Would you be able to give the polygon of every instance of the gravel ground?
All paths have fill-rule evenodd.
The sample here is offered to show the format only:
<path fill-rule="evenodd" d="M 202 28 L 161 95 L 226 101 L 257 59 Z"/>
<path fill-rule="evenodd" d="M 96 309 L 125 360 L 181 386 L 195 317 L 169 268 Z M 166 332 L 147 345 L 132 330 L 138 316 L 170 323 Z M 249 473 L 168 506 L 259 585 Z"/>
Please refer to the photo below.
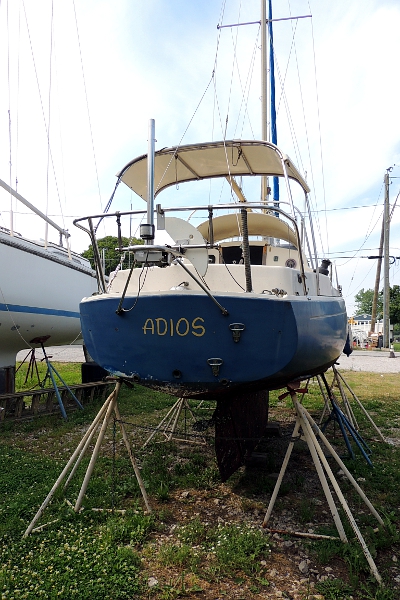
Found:
<path fill-rule="evenodd" d="M 339 370 L 347 370 L 384 373 L 400 373 L 400 353 L 394 358 L 390 357 L 391 353 L 386 350 L 378 351 L 380 350 L 356 350 L 348 357 L 343 354 L 338 361 L 338 366 Z M 82 346 L 61 346 L 57 347 L 49 347 L 46 349 L 47 355 L 57 362 L 76 362 L 80 363 L 84 361 L 84 356 Z M 21 351 L 17 356 L 17 360 L 23 360 L 29 351 Z M 42 351 L 37 348 L 36 355 L 38 359 L 43 357 Z"/>
<path fill-rule="evenodd" d="M 46 347 L 46 353 L 49 358 L 51 357 L 53 361 L 58 362 L 72 362 L 81 363 L 85 361 L 83 350 L 82 346 L 78 345 L 73 346 L 69 345 L 67 346 L 62 346 Z M 22 350 L 17 355 L 17 361 L 21 361 L 25 358 L 29 351 L 30 350 Z M 36 357 L 38 361 L 43 357 L 43 353 L 41 349 L 36 349 Z"/>
<path fill-rule="evenodd" d="M 342 353 L 341 357 L 338 360 L 338 366 L 339 370 L 347 370 L 382 373 L 400 373 L 400 354 L 393 353 L 395 358 L 391 357 L 392 353 L 386 350 L 364 350 L 366 351 L 356 350 L 348 357 Z"/>

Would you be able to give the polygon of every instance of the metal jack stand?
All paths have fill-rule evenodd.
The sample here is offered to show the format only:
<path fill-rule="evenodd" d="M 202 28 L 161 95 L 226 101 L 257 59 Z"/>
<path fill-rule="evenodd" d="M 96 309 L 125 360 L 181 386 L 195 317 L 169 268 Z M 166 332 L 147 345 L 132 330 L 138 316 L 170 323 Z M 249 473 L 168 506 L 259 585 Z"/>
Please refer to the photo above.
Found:
<path fill-rule="evenodd" d="M 344 402 L 347 415 L 343 412 L 337 403 L 331 389 L 328 384 L 324 373 L 319 376 L 322 380 L 326 388 L 329 399 L 331 403 L 332 409 L 328 418 L 321 428 L 324 432 L 330 422 L 333 421 L 337 422 L 341 431 L 344 440 L 350 456 L 354 459 L 354 453 L 347 434 L 346 429 L 357 445 L 368 464 L 372 467 L 373 466 L 369 456 L 372 452 L 368 445 L 356 429 L 358 426 L 351 408 L 343 389 L 341 385 L 339 387 L 342 397 L 345 398 Z M 338 371 L 334 371 L 336 377 Z M 320 386 L 322 390 L 321 383 Z"/>
<path fill-rule="evenodd" d="M 146 447 L 153 438 L 159 433 L 163 434 L 165 438 L 165 441 L 170 441 L 173 439 L 183 442 L 189 442 L 204 445 L 206 444 L 206 438 L 199 436 L 200 439 L 194 440 L 192 435 L 190 438 L 177 438 L 174 436 L 181 413 L 184 411 L 185 415 L 185 426 L 186 424 L 186 416 L 188 412 L 192 419 L 196 422 L 196 417 L 187 399 L 185 398 L 179 398 L 152 433 L 143 445 L 142 448 Z M 199 405 L 199 407 L 202 403 L 202 400 Z"/>
<path fill-rule="evenodd" d="M 50 336 L 44 336 L 42 337 L 38 337 L 31 340 L 29 343 L 40 344 L 43 352 L 45 361 L 47 366 L 47 371 L 45 377 L 45 381 L 48 375 L 52 382 L 57 398 L 63 418 L 67 421 L 67 416 L 55 379 L 54 374 L 56 375 L 68 391 L 75 401 L 79 407 L 79 408 L 83 410 L 83 407 L 72 391 L 64 381 L 61 376 L 49 360 L 44 347 L 44 344 Z M 31 361 L 34 360 L 34 356 L 32 353 Z"/>
<path fill-rule="evenodd" d="M 296 413 L 296 421 L 292 437 L 287 450 L 262 526 L 266 527 L 271 515 L 293 448 L 295 440 L 301 438 L 305 440 L 308 446 L 337 529 L 341 540 L 346 543 L 348 542 L 343 526 L 328 483 L 327 476 L 359 542 L 370 567 L 370 571 L 378 582 L 382 582 L 381 577 L 365 542 L 331 469 L 318 440 L 322 441 L 325 446 L 342 470 L 371 512 L 377 519 L 380 525 L 385 526 L 382 519 L 348 470 L 311 416 L 298 400 L 297 393 L 304 393 L 308 390 L 298 390 L 288 387 L 288 393 L 291 397 Z M 301 429 L 302 434 L 298 435 Z"/>
<path fill-rule="evenodd" d="M 38 384 L 43 386 L 40 381 L 40 379 L 35 353 L 36 348 L 32 348 L 25 357 L 19 366 L 16 370 L 16 374 L 29 357 L 29 361 L 24 383 L 26 384 L 30 375 L 33 379 L 34 371 L 36 374 Z"/>
<path fill-rule="evenodd" d="M 64 486 L 65 490 L 71 479 L 75 473 L 102 420 L 100 431 L 91 457 L 79 495 L 74 507 L 75 512 L 80 512 L 82 501 L 88 486 L 99 452 L 106 430 L 113 413 L 119 423 L 122 435 L 146 506 L 147 511 L 151 512 L 146 491 L 134 456 L 128 439 L 124 425 L 121 419 L 117 401 L 122 382 L 118 380 L 114 389 L 105 402 L 75 450 L 70 459 L 55 483 L 22 537 L 26 537 L 33 531 L 35 531 L 34 526 L 50 502 L 56 491 L 71 468 L 72 469 Z"/>
<path fill-rule="evenodd" d="M 348 404 L 351 410 L 351 406 L 348 400 L 345 391 L 345 387 L 356 402 L 363 413 L 369 421 L 381 439 L 385 444 L 387 441 L 359 399 L 349 385 L 342 374 L 338 370 L 335 365 L 331 368 L 333 369 L 334 377 L 331 388 L 332 389 L 336 382 L 339 389 L 342 399 Z M 358 426 L 356 423 L 356 427 L 358 431 Z"/>

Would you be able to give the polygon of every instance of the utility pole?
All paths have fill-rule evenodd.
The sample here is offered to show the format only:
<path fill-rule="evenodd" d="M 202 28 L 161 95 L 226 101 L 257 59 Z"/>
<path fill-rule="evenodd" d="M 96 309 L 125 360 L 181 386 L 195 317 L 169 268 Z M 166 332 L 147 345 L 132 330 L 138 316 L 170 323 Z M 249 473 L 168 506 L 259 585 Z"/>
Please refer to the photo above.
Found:
<path fill-rule="evenodd" d="M 384 277 L 383 300 L 383 347 L 388 348 L 390 347 L 390 328 L 389 305 L 389 294 L 390 290 L 389 283 L 389 240 L 390 226 L 389 203 L 389 173 L 393 168 L 389 168 L 386 172 L 384 180 L 385 184 L 384 220 Z"/>
<path fill-rule="evenodd" d="M 385 217 L 383 217 L 382 222 L 381 236 L 380 240 L 379 253 L 377 264 L 376 276 L 375 281 L 373 301 L 372 307 L 371 322 L 371 333 L 375 333 L 375 328 L 377 317 L 377 304 L 379 292 L 379 286 L 380 282 L 381 270 L 383 251 L 384 238 L 385 228 Z"/>

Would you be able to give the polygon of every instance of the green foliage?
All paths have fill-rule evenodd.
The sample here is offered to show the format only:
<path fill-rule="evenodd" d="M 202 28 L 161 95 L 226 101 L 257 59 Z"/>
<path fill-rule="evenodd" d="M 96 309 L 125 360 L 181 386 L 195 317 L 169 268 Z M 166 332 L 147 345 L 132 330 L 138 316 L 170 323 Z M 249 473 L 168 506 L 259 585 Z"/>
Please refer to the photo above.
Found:
<path fill-rule="evenodd" d="M 160 561 L 165 565 L 178 565 L 195 571 L 201 565 L 207 564 L 210 573 L 217 573 L 221 576 L 227 576 L 242 572 L 248 575 L 257 574 L 260 569 L 260 559 L 265 557 L 270 551 L 270 544 L 268 536 L 257 528 L 244 524 L 222 525 L 211 527 L 207 527 L 196 518 L 188 524 L 178 528 L 177 533 L 179 543 L 170 543 L 160 549 Z"/>
<path fill-rule="evenodd" d="M 180 527 L 178 531 L 178 538 L 183 542 L 187 543 L 191 543 L 197 545 L 205 541 L 208 535 L 206 526 L 202 523 L 198 517 L 197 517 L 185 525 Z"/>
<path fill-rule="evenodd" d="M 154 528 L 154 517 L 149 515 L 144 515 L 141 513 L 133 514 L 128 512 L 124 515 L 119 515 L 113 516 L 108 519 L 106 527 L 107 533 L 106 538 L 110 545 L 122 545 L 120 544 L 128 545 L 132 547 L 137 546 L 143 543 Z"/>
<path fill-rule="evenodd" d="M 168 566 L 174 566 L 194 570 L 199 563 L 200 559 L 199 553 L 193 550 L 192 547 L 186 544 L 178 545 L 172 543 L 161 546 L 159 557 L 161 564 Z"/>
<path fill-rule="evenodd" d="M 111 272 L 116 269 L 117 265 L 120 263 L 122 254 L 116 249 L 119 245 L 117 237 L 111 236 L 107 236 L 97 240 L 100 256 L 101 259 L 104 251 L 105 272 L 107 275 Z M 143 244 L 143 240 L 135 238 L 130 238 L 122 237 L 122 246 L 126 247 L 130 245 L 134 245 Z M 92 245 L 90 245 L 88 249 L 82 252 L 82 256 L 90 261 L 93 269 L 94 267 L 94 254 Z M 128 261 L 133 259 L 128 253 L 125 257 L 125 264 L 130 266 Z"/>
<path fill-rule="evenodd" d="M 255 573 L 259 571 L 260 567 L 260 558 L 270 552 L 269 547 L 269 540 L 266 534 L 257 529 L 242 525 L 226 525 L 217 528 L 214 532 L 215 539 L 214 544 L 211 549 L 215 554 L 216 559 L 219 566 L 224 573 L 231 573 L 235 571 L 242 571 L 247 574 Z"/>
<path fill-rule="evenodd" d="M 392 324 L 400 324 L 400 285 L 395 285 L 390 288 L 389 303 L 390 301 L 390 319 Z"/>
<path fill-rule="evenodd" d="M 372 314 L 372 308 L 374 292 L 371 288 L 365 291 L 363 287 L 355 296 L 356 314 Z M 400 324 L 400 285 L 395 285 L 389 289 L 389 304 L 390 320 L 392 324 L 396 325 Z M 378 319 L 382 318 L 383 312 L 383 291 L 380 291 L 378 295 L 377 304 L 377 317 Z"/>
<path fill-rule="evenodd" d="M 374 290 L 370 289 L 365 290 L 362 288 L 354 297 L 357 315 L 362 314 L 372 314 L 372 306 L 373 302 Z M 383 310 L 383 306 L 382 299 L 383 295 L 381 291 L 378 295 L 377 306 L 377 318 L 382 318 Z"/>
<path fill-rule="evenodd" d="M 109 598 L 167 598 L 190 597 L 204 587 L 204 581 L 214 585 L 216 597 L 231 585 L 233 596 L 242 585 L 246 593 L 258 594 L 268 582 L 270 543 L 268 536 L 258 527 L 279 471 L 287 440 L 265 439 L 261 450 L 266 452 L 266 463 L 240 471 L 221 487 L 213 453 L 208 446 L 195 446 L 173 442 L 151 444 L 142 450 L 142 443 L 176 400 L 172 397 L 137 386 L 132 389 L 122 386 L 119 403 L 128 436 L 132 444 L 153 509 L 163 500 L 162 509 L 150 516 L 139 511 L 143 501 L 117 425 L 116 444 L 112 444 L 114 427 L 109 428 L 84 500 L 84 509 L 78 516 L 66 504 L 64 494 L 73 501 L 77 496 L 89 458 L 85 457 L 66 491 L 58 490 L 39 523 L 49 525 L 23 541 L 21 536 L 99 408 L 95 403 L 70 414 L 67 423 L 57 416 L 15 423 L 0 423 L 0 598 Z M 345 517 L 341 512 L 349 544 L 333 540 L 322 540 L 307 544 L 317 565 L 342 566 L 343 579 L 316 581 L 314 590 L 329 600 L 395 600 L 391 556 L 398 553 L 398 491 L 400 487 L 400 447 L 373 441 L 369 434 L 369 424 L 358 408 L 353 405 L 356 417 L 372 449 L 373 470 L 360 458 L 344 461 L 385 521 L 385 527 L 378 527 L 360 498 L 345 481 L 340 483 L 385 583 L 380 588 L 371 576 L 361 549 Z M 348 372 L 345 377 L 386 437 L 398 437 L 398 375 Z M 307 478 L 300 466 L 287 480 L 285 492 L 273 511 L 288 510 L 298 521 L 318 523 L 320 505 L 311 501 Z M 317 384 L 311 379 L 304 404 L 314 416 L 320 413 L 322 404 Z M 277 396 L 271 418 L 284 423 L 292 409 Z M 108 509 L 112 506 L 129 509 L 124 514 L 90 510 L 93 507 Z M 304 442 L 297 442 L 293 451 L 294 459 L 303 460 Z M 160 584 L 149 589 L 146 579 L 154 573 Z M 319 533 L 338 535 L 333 526 L 317 528 Z M 335 444 L 344 446 L 339 436 L 335 438 Z M 238 517 L 231 511 L 232 505 L 238 509 Z M 326 435 L 334 433 L 331 425 Z"/>
<path fill-rule="evenodd" d="M 22 391 L 27 391 L 35 388 L 44 387 L 52 387 L 52 383 L 50 378 L 45 379 L 47 368 L 46 362 L 37 361 L 37 373 L 36 370 L 28 372 L 29 363 L 17 363 L 17 369 L 15 381 L 15 389 L 17 392 Z M 68 386 L 81 383 L 81 365 L 77 363 L 66 363 L 54 362 L 51 360 L 52 364 Z M 54 376 L 57 384 L 63 385 L 55 373 Z"/>
<path fill-rule="evenodd" d="M 45 517 L 50 526 L 22 540 L 22 534 L 38 507 L 38 498 L 44 498 L 56 479 L 62 467 L 58 460 L 41 458 L 18 450 L 0 446 L 0 463 L 2 467 L 2 475 L 0 479 L 0 495 L 2 499 L 0 515 L 0 595 L 1 599 L 14 598 L 25 598 L 33 600 L 41 597 L 51 599 L 59 598 L 100 599 L 116 599 L 131 598 L 140 590 L 139 575 L 141 563 L 137 553 L 130 547 L 120 546 L 127 539 L 136 545 L 144 540 L 151 527 L 150 518 L 143 515 L 128 515 L 125 526 L 118 526 L 118 519 L 108 513 L 93 513 L 89 511 L 75 516 L 56 496 Z M 103 481 L 102 492 L 104 497 L 105 485 Z M 56 519 L 56 525 L 50 525 Z"/>
<path fill-rule="evenodd" d="M 1 598 L 27 598 L 32 600 L 42 597 L 50 599 L 60 598 L 99 599 L 117 599 L 132 598 L 134 593 L 140 590 L 139 578 L 140 558 L 132 549 L 118 547 L 107 542 L 101 528 L 90 518 L 79 518 L 74 522 L 65 522 L 45 533 L 35 534 L 25 539 L 14 539 L 4 536 L 0 543 L 1 560 L 3 567 L 3 580 L 0 584 Z"/>
<path fill-rule="evenodd" d="M 316 590 L 324 596 L 325 600 L 347 600 L 352 594 L 352 588 L 348 585 L 341 579 L 336 579 L 330 580 L 331 579 L 321 582 L 317 582 L 315 586 Z"/>

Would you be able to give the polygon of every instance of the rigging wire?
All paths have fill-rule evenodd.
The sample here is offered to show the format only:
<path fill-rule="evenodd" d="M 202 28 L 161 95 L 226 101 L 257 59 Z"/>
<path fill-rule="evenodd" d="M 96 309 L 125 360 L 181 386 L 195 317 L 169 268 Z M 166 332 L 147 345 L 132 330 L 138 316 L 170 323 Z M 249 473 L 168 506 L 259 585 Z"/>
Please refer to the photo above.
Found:
<path fill-rule="evenodd" d="M 290 52 L 292 52 L 292 47 L 295 60 L 300 98 L 304 125 L 310 169 L 313 193 L 309 195 L 310 207 L 314 213 L 319 212 L 315 209 L 313 209 L 315 202 L 315 189 L 316 189 L 310 143 L 305 108 L 302 82 L 299 65 L 297 49 L 295 41 L 295 38 L 298 22 L 296 19 L 295 26 L 291 21 L 291 25 L 293 33 L 292 45 Z M 291 131 L 296 156 L 304 172 L 306 171 L 303 162 L 299 145 L 297 139 L 295 129 L 289 108 L 286 94 L 283 85 L 282 88 L 282 94 L 286 109 L 289 127 Z M 317 229 L 322 251 L 325 255 L 324 243 L 319 219 L 316 219 L 316 227 Z M 290 3 L 289 0 L 289 14 L 292 14 Z M 287 65 L 289 65 L 290 53 Z M 315 53 L 314 55 L 314 65 L 315 63 Z M 318 103 L 318 96 L 317 98 L 317 105 Z M 319 119 L 319 112 L 318 114 L 318 121 Z"/>
<path fill-rule="evenodd" d="M 75 20 L 76 32 L 78 43 L 79 52 L 82 75 L 86 104 L 88 118 L 88 122 L 90 133 L 92 148 L 94 164 L 95 168 L 100 208 L 102 204 L 101 195 L 100 183 L 99 179 L 97 163 L 94 141 L 92 125 L 90 116 L 89 103 L 86 82 L 85 73 L 83 63 L 83 59 L 80 38 L 76 8 L 75 0 L 72 1 L 73 7 Z"/>
<path fill-rule="evenodd" d="M 311 32 L 312 44 L 314 63 L 314 74 L 315 88 L 317 108 L 318 122 L 319 144 L 320 151 L 321 171 L 322 178 L 323 200 L 325 210 L 326 212 L 326 196 L 325 179 L 324 162 L 322 140 L 321 122 L 320 115 L 319 95 L 318 90 L 318 80 L 316 60 L 315 43 L 314 31 L 313 26 L 313 20 L 311 17 Z M 329 239 L 327 217 L 325 211 L 325 222 L 327 241 L 327 249 L 329 252 Z M 310 13 L 311 9 L 310 2 L 308 2 Z"/>
<path fill-rule="evenodd" d="M 24 12 L 25 20 L 28 36 L 29 43 L 31 52 L 34 70 L 37 85 L 42 115 L 47 138 L 49 134 L 45 116 L 43 101 L 40 87 L 38 74 L 33 47 L 25 4 L 25 0 L 22 0 L 22 4 Z M 54 162 L 52 153 L 50 145 L 49 150 L 50 159 L 52 167 L 54 180 L 58 199 L 61 207 L 60 193 L 59 190 L 58 181 L 56 175 Z"/>
<path fill-rule="evenodd" d="M 243 106 L 243 117 L 239 137 L 242 137 L 246 117 L 247 117 L 252 137 L 255 139 L 253 128 L 248 110 L 249 98 L 252 80 L 257 53 L 259 36 L 260 36 L 261 27 L 259 27 L 253 48 L 250 64 L 247 75 L 245 85 L 243 88 L 237 56 L 235 58 L 236 65 L 242 96 L 241 103 L 239 109 L 236 125 L 235 125 L 233 137 L 236 137 L 236 131 L 238 130 L 240 115 Z"/>
<path fill-rule="evenodd" d="M 234 37 L 232 29 L 231 32 L 233 38 L 233 57 L 232 62 L 230 82 L 229 89 L 227 106 L 226 111 L 225 128 L 223 136 L 223 139 L 226 139 L 229 112 L 232 90 L 233 79 L 234 73 L 235 61 L 237 48 L 238 36 L 238 29 L 236 29 L 236 34 Z M 240 1 L 237 20 L 240 21 L 241 7 L 241 3 Z"/>
<path fill-rule="evenodd" d="M 12 183 L 12 146 L 11 123 L 11 95 L 10 72 L 10 39 L 8 35 L 7 42 L 8 47 L 7 58 L 7 68 L 8 90 L 8 124 L 9 146 L 9 176 L 10 188 Z M 13 235 L 13 197 L 10 191 L 10 227 L 11 235 Z M 6 5 L 6 15 L 7 31 L 10 32 L 9 23 L 9 4 L 7 0 Z"/>
<path fill-rule="evenodd" d="M 49 199 L 49 181 L 50 159 L 50 139 L 51 117 L 51 110 L 52 102 L 51 104 L 52 92 L 52 73 L 53 51 L 53 40 L 54 18 L 54 3 L 52 0 L 51 5 L 50 34 L 50 41 L 49 64 L 49 78 L 48 101 L 48 110 L 47 133 L 47 154 L 46 177 L 46 208 L 45 213 L 48 217 Z M 45 248 L 47 248 L 48 240 L 48 224 L 46 220 L 45 225 Z"/>

